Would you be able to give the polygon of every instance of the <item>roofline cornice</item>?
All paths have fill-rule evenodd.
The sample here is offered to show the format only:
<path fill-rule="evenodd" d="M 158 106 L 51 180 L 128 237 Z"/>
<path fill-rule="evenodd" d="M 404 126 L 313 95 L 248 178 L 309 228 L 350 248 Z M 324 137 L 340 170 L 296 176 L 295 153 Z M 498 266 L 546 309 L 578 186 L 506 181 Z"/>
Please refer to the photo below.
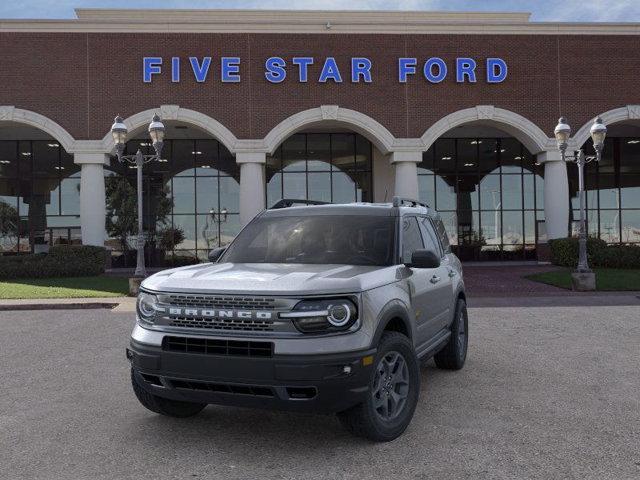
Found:
<path fill-rule="evenodd" d="M 0 20 L 0 32 L 38 32 L 153 33 L 266 33 L 331 34 L 471 34 L 528 35 L 640 35 L 640 23 L 581 23 L 529 22 L 530 13 L 474 12 L 344 11 L 226 10 L 166 10 L 76 9 L 77 19 L 40 19 L 32 20 L 16 19 Z"/>

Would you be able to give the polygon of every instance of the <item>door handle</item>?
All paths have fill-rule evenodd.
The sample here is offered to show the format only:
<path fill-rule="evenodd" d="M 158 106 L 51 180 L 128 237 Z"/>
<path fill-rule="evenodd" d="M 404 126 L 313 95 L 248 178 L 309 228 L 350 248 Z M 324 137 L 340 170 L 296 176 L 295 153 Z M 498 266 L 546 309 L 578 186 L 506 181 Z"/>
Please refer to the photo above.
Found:
<path fill-rule="evenodd" d="M 455 270 L 451 269 L 450 271 L 449 269 L 448 275 L 451 279 L 453 277 L 458 273 Z"/>
<path fill-rule="evenodd" d="M 441 279 L 439 276 L 435 275 L 433 275 L 430 280 L 431 283 L 434 284 L 438 283 Z"/>

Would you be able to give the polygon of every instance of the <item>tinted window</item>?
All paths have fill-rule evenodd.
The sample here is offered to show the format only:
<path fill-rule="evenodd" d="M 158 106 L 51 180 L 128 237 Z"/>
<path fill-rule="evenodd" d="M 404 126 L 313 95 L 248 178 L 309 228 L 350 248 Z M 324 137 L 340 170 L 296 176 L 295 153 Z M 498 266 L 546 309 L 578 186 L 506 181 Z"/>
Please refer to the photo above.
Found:
<path fill-rule="evenodd" d="M 402 255 L 403 263 L 410 263 L 412 254 L 415 250 L 424 248 L 423 242 L 416 218 L 414 217 L 405 217 L 402 221 Z"/>
<path fill-rule="evenodd" d="M 318 215 L 303 217 L 263 217 L 251 222 L 238 236 L 221 259 L 221 262 L 244 263 L 286 263 L 319 264 L 376 265 L 392 265 L 394 260 L 394 239 L 395 217 Z"/>
<path fill-rule="evenodd" d="M 448 237 L 446 231 L 445 227 L 441 219 L 439 217 L 434 220 L 434 224 L 443 249 L 445 253 L 451 253 L 451 250 Z"/>
<path fill-rule="evenodd" d="M 421 228 L 426 249 L 430 250 L 440 256 L 443 254 L 441 247 L 431 222 L 427 217 L 421 217 L 420 222 Z"/>

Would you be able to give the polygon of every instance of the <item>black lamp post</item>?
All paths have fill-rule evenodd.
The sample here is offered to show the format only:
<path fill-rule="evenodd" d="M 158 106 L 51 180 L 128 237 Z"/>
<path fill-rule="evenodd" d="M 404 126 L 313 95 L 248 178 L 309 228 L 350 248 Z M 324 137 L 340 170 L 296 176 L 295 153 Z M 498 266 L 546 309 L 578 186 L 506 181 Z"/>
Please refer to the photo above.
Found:
<path fill-rule="evenodd" d="M 117 157 L 119 161 L 128 163 L 134 165 L 137 171 L 137 199 L 138 221 L 138 233 L 136 241 L 137 257 L 137 261 L 135 273 L 135 277 L 146 277 L 146 272 L 144 254 L 145 237 L 143 231 L 143 201 L 142 170 L 144 164 L 154 160 L 160 160 L 165 133 L 165 128 L 159 116 L 155 113 L 149 126 L 148 130 L 155 152 L 153 155 L 143 155 L 140 149 L 133 155 L 123 155 L 124 152 L 128 130 L 121 117 L 117 116 L 114 121 L 111 130 L 115 144 Z"/>
<path fill-rule="evenodd" d="M 554 133 L 563 161 L 576 163 L 578 168 L 580 215 L 579 230 L 579 260 L 575 274 L 585 274 L 593 276 L 593 273 L 589 267 L 587 256 L 587 238 L 585 213 L 584 166 L 592 161 L 600 162 L 607 130 L 600 117 L 596 118 L 590 130 L 591 136 L 596 154 L 595 156 L 586 156 L 581 148 L 571 154 L 566 153 L 571 132 L 571 128 L 564 117 L 560 117 L 558 125 L 555 128 Z M 595 278 L 592 279 L 593 288 L 580 288 L 583 289 L 594 289 Z"/>

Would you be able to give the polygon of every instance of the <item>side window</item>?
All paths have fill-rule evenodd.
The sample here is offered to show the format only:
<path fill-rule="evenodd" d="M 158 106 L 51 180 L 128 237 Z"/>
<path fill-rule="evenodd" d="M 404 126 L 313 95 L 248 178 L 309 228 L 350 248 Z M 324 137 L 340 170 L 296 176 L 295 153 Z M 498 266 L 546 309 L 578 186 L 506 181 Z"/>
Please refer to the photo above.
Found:
<path fill-rule="evenodd" d="M 445 254 L 451 253 L 451 249 L 445 227 L 440 217 L 439 216 L 433 220 L 439 238 Z"/>
<path fill-rule="evenodd" d="M 407 263 L 411 262 L 412 253 L 416 250 L 424 248 L 423 242 L 417 220 L 415 217 L 404 217 L 402 220 L 402 259 L 403 263 Z"/>
<path fill-rule="evenodd" d="M 441 257 L 443 256 L 443 252 L 431 222 L 428 218 L 424 217 L 420 217 L 420 225 L 425 245 L 425 248 L 432 251 Z"/>

